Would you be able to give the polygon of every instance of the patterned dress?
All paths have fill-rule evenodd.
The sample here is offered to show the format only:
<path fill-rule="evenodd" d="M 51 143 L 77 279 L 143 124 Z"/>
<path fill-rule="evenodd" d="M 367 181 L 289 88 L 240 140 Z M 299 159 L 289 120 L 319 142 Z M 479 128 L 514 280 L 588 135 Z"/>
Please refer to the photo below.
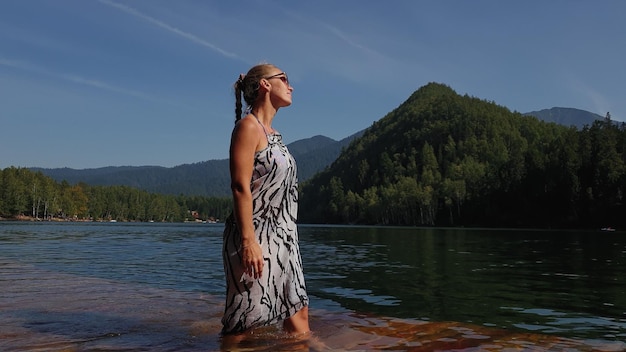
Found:
<path fill-rule="evenodd" d="M 232 214 L 227 220 L 223 240 L 223 258 L 227 287 L 225 311 L 222 320 L 223 327 L 222 334 L 238 333 L 254 327 L 274 324 L 291 316 L 309 304 L 306 290 L 298 241 L 298 233 L 296 224 L 298 192 L 295 161 L 282 141 L 281 134 L 270 134 L 266 132 L 268 147 L 256 153 L 251 184 L 253 204 L 253 223 L 256 237 L 263 251 L 264 264 L 261 278 L 255 279 L 245 274 L 242 264 L 241 237 Z"/>

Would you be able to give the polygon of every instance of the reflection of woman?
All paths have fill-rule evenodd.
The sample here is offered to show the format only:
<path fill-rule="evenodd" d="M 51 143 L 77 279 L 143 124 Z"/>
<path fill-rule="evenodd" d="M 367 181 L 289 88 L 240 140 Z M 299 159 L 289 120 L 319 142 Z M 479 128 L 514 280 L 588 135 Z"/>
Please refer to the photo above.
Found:
<path fill-rule="evenodd" d="M 286 74 L 271 64 L 261 64 L 251 68 L 246 75 L 241 75 L 235 84 L 236 108 L 236 124 L 231 137 L 230 159 L 231 184 L 234 203 L 234 211 L 227 221 L 224 233 L 223 256 L 227 287 L 227 294 L 222 333 L 223 335 L 240 333 L 255 327 L 272 324 L 282 321 L 284 330 L 290 334 L 304 334 L 309 332 L 308 313 L 308 302 L 298 241 L 298 233 L 296 223 L 298 197 L 295 161 L 283 143 L 281 135 L 271 127 L 272 121 L 279 108 L 291 105 L 293 89 L 290 85 Z M 242 94 L 249 113 L 242 118 Z"/>

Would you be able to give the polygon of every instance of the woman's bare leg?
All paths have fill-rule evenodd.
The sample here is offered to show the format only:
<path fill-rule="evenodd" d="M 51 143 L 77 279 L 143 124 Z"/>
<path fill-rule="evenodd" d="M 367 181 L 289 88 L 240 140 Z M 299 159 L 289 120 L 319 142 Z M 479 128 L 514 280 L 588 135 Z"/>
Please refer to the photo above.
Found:
<path fill-rule="evenodd" d="M 286 319 L 283 323 L 283 327 L 285 331 L 290 334 L 296 334 L 298 335 L 308 333 L 310 332 L 309 324 L 308 311 L 308 307 L 306 306 L 292 316 Z"/>

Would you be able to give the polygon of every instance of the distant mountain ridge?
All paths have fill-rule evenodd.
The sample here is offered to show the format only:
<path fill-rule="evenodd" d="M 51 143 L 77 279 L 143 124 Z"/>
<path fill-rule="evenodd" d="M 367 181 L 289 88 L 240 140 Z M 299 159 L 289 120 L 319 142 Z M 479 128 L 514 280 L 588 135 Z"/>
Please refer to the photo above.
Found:
<path fill-rule="evenodd" d="M 221 197 L 230 196 L 230 180 L 228 159 L 218 159 L 189 164 L 185 164 L 169 168 L 158 166 L 134 166 L 106 167 L 90 169 L 51 168 L 29 168 L 33 171 L 39 171 L 59 182 L 65 181 L 71 184 L 84 183 L 91 185 L 123 185 L 161 194 L 211 196 Z M 298 167 L 298 177 L 301 182 L 309 178 L 332 163 L 349 143 L 363 134 L 363 130 L 339 141 L 319 135 L 288 144 L 288 148 L 296 160 Z"/>
<path fill-rule="evenodd" d="M 573 108 L 557 107 L 530 112 L 522 114 L 525 116 L 534 116 L 541 120 L 548 122 L 554 122 L 554 123 L 566 126 L 574 126 L 580 129 L 587 125 L 592 125 L 595 120 L 600 120 L 604 118 L 604 116 L 583 110 Z"/>
<path fill-rule="evenodd" d="M 70 185 L 82 182 L 91 185 L 123 185 L 161 194 L 212 196 L 222 197 L 230 195 L 230 178 L 227 159 L 216 159 L 190 164 L 184 164 L 173 167 L 149 166 L 134 166 L 106 167 L 91 169 L 51 168 L 29 168 L 34 171 L 39 171 L 59 182 L 66 180 Z M 306 181 L 318 172 L 331 165 L 338 157 L 344 148 L 364 134 L 365 129 L 339 141 L 320 135 L 290 143 L 287 147 L 296 159 L 298 167 L 298 176 L 300 182 Z M 554 107 L 552 108 L 521 114 L 525 116 L 533 116 L 541 120 L 568 126 L 575 126 L 580 129 L 585 125 L 591 125 L 593 121 L 604 117 L 587 111 L 571 108 Z"/>

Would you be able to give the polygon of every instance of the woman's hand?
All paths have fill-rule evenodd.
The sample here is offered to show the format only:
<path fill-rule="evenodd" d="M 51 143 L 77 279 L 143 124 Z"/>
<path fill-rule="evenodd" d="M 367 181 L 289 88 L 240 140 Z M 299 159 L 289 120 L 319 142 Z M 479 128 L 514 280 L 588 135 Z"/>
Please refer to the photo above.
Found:
<path fill-rule="evenodd" d="M 242 263 L 244 268 L 244 272 L 249 276 L 255 279 L 261 278 L 264 262 L 263 255 L 261 247 L 257 241 L 251 241 L 251 243 L 243 246 L 242 249 Z"/>

